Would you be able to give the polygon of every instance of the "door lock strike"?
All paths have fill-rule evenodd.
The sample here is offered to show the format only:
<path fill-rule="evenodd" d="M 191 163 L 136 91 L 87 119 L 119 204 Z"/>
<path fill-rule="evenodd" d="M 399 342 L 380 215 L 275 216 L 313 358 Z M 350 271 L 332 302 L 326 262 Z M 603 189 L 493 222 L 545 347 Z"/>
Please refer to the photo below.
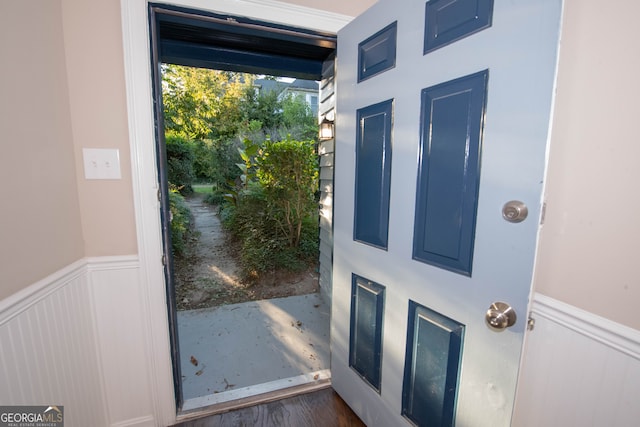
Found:
<path fill-rule="evenodd" d="M 533 317 L 529 316 L 527 320 L 527 330 L 529 331 L 533 331 L 535 326 L 535 320 Z"/>

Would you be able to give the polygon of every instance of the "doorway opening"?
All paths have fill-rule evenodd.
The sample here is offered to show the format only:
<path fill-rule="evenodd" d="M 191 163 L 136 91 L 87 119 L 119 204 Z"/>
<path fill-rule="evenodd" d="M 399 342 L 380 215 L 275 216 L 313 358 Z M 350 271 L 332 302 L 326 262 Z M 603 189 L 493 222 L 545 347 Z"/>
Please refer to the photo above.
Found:
<path fill-rule="evenodd" d="M 257 73 L 261 76 L 284 76 L 301 81 L 321 82 L 323 88 L 333 77 L 333 57 L 335 49 L 335 36 L 301 29 L 259 22 L 244 18 L 219 15 L 169 6 L 151 4 L 149 8 L 150 18 L 157 150 L 166 282 L 176 401 L 180 411 L 186 412 L 207 406 L 228 404 L 296 386 L 322 385 L 328 383 L 328 338 L 330 302 L 326 299 L 331 290 L 311 294 L 245 303 L 229 304 L 212 309 L 182 310 L 178 308 L 199 308 L 190 304 L 194 296 L 176 298 L 179 284 L 175 273 L 178 262 L 172 249 L 172 223 L 176 220 L 174 199 L 184 187 L 170 185 L 169 146 L 174 143 L 164 134 L 167 128 L 166 105 L 163 106 L 163 77 L 169 67 L 194 67 L 216 71 L 240 84 L 250 82 L 256 93 L 261 90 L 255 84 Z M 307 362 L 305 371 L 292 375 L 277 371 L 287 365 L 296 365 L 293 347 L 303 347 L 302 358 L 316 359 L 325 351 L 326 366 L 310 370 Z M 239 168 L 242 173 L 236 177 L 239 188 L 248 184 L 251 165 L 257 153 L 251 152 L 255 139 L 244 139 L 240 146 L 241 159 Z M 332 96 L 317 95 L 320 99 L 319 118 L 333 115 Z M 221 188 L 212 186 L 211 197 L 233 198 L 234 187 Z M 284 333 L 285 329 L 305 338 L 295 343 Z M 199 196 L 194 202 L 193 209 L 208 210 Z M 241 360 L 240 356 L 259 356 L 253 359 Z M 267 356 L 270 352 L 280 358 L 271 360 Z M 213 182 L 203 186 L 191 186 L 200 191 Z M 222 301 L 235 303 L 232 295 Z M 319 269 L 308 273 L 316 275 L 323 273 Z M 279 79 L 265 79 L 270 83 Z M 212 264 L 212 270 L 220 269 Z M 302 298 L 294 302 L 290 298 Z M 313 317 L 305 320 L 308 313 Z"/>

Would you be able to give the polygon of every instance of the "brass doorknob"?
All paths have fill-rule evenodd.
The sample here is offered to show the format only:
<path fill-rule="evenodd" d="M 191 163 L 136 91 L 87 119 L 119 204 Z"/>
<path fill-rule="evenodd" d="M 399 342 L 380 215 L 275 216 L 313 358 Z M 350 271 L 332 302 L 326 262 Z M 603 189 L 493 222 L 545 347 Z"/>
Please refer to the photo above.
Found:
<path fill-rule="evenodd" d="M 494 302 L 487 311 L 485 317 L 487 323 L 489 327 L 497 331 L 503 330 L 515 324 L 517 317 L 515 312 L 509 304 L 502 302 Z"/>

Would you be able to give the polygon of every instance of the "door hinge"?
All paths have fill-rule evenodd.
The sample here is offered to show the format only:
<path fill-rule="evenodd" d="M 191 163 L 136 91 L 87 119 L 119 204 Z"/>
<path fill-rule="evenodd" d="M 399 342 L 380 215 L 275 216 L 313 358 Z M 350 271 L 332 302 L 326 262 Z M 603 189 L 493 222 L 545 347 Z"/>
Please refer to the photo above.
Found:
<path fill-rule="evenodd" d="M 543 225 L 545 220 L 546 212 L 546 202 L 543 202 L 541 211 L 540 224 L 541 225 Z"/>
<path fill-rule="evenodd" d="M 533 331 L 535 326 L 535 320 L 533 317 L 529 316 L 527 320 L 527 330 L 529 331 Z"/>
<path fill-rule="evenodd" d="M 166 255 L 162 255 L 161 261 L 163 266 L 166 266 Z"/>
<path fill-rule="evenodd" d="M 161 191 L 158 187 L 157 194 L 157 198 L 160 203 L 162 200 Z"/>

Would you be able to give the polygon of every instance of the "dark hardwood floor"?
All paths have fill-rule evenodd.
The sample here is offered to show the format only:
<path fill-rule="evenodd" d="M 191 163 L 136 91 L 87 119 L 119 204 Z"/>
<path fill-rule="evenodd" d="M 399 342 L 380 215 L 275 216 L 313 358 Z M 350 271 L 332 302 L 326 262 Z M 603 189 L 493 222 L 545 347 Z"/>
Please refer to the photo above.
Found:
<path fill-rule="evenodd" d="M 336 393 L 332 388 L 325 389 L 284 399 L 185 422 L 176 425 L 175 427 L 276 427 L 364 427 L 365 425 Z"/>

